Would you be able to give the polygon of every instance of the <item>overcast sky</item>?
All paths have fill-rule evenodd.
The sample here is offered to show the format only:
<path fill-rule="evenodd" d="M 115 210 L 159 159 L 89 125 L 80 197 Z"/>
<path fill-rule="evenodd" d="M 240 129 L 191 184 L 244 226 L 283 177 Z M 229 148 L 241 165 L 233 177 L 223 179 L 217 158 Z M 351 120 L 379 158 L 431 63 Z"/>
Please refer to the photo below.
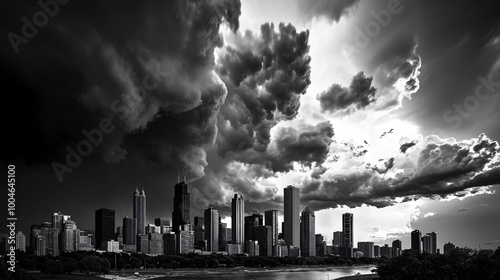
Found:
<path fill-rule="evenodd" d="M 200 215 L 210 205 L 219 209 L 224 217 L 230 213 L 230 200 L 235 193 L 243 194 L 247 215 L 271 209 L 283 210 L 283 188 L 291 184 L 301 189 L 301 209 L 308 204 L 316 214 L 316 233 L 322 233 L 330 244 L 333 232 L 341 230 L 341 214 L 347 212 L 354 213 L 354 240 L 385 244 L 401 238 L 404 248 L 410 247 L 410 231 L 437 232 L 439 249 L 447 242 L 474 248 L 497 248 L 500 244 L 500 185 L 500 128 L 500 21 L 497 1 L 321 1 L 220 1 L 73 2 L 47 7 L 10 0 L 1 10 L 0 81 L 4 93 L 2 165 L 16 164 L 18 228 L 28 234 L 30 225 L 49 220 L 54 211 L 71 215 L 81 229 L 94 229 L 94 210 L 105 207 L 115 209 L 118 226 L 124 216 L 132 216 L 132 194 L 136 187 L 146 189 L 148 222 L 172 215 L 173 187 L 179 173 L 186 176 L 192 195 L 192 216 Z"/>

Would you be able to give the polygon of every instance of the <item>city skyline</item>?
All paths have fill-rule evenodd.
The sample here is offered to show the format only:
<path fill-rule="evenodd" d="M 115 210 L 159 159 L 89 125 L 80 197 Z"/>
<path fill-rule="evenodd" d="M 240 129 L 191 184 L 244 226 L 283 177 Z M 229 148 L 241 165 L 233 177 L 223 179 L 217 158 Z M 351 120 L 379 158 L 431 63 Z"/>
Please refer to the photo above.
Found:
<path fill-rule="evenodd" d="M 391 252 L 383 252 L 387 250 L 388 242 L 376 243 L 365 240 L 353 240 L 352 234 L 354 230 L 353 214 L 347 212 L 342 214 L 342 231 L 332 231 L 335 241 L 326 242 L 325 246 L 334 246 L 355 248 L 362 252 L 377 256 L 384 255 L 393 257 L 397 252 L 392 251 L 398 249 L 397 255 L 401 254 L 401 250 L 408 249 L 434 254 L 445 251 L 445 245 L 460 247 L 460 244 L 453 244 L 445 239 L 440 249 L 437 243 L 437 233 L 433 231 L 424 235 L 417 229 L 411 232 L 411 241 L 406 247 L 402 246 L 402 241 L 398 239 L 392 240 L 392 247 L 388 247 Z M 109 233 L 107 238 L 100 236 L 102 231 L 109 231 L 109 224 L 116 225 L 115 218 L 115 210 L 107 208 L 95 209 L 95 228 L 91 230 L 95 244 L 91 247 L 105 251 L 106 245 L 98 246 L 98 240 L 109 241 L 118 239 L 116 235 L 123 229 L 123 245 L 131 245 L 139 252 L 140 244 L 139 243 L 140 237 L 145 235 L 140 233 L 137 224 L 137 219 L 124 216 L 122 224 L 118 224 L 114 230 L 111 238 Z M 278 210 L 265 210 L 264 215 L 257 213 L 248 216 L 244 215 L 245 225 L 244 230 L 250 234 L 244 239 L 258 241 L 260 246 L 259 236 L 263 234 L 269 235 L 263 246 L 268 247 L 265 256 L 273 256 L 274 252 L 273 246 L 278 243 L 274 241 L 275 236 L 274 227 L 278 225 Z M 325 237 L 315 231 L 315 216 L 308 206 L 305 206 L 298 219 L 300 227 L 300 248 L 302 256 L 316 256 L 316 241 L 317 235 Z M 31 225 L 32 229 L 40 226 L 48 229 L 55 228 L 59 234 L 65 233 L 64 227 L 71 229 L 70 236 L 60 234 L 59 249 L 75 251 L 67 246 L 75 246 L 75 241 L 69 241 L 69 245 L 66 238 L 78 238 L 72 234 L 79 235 L 79 232 L 89 232 L 76 225 L 76 221 L 72 220 L 71 215 L 67 215 L 57 212 L 52 215 L 52 222 L 47 222 Z M 205 228 L 203 237 L 207 242 L 207 250 L 212 251 L 224 251 L 220 244 L 221 224 L 226 230 L 227 224 L 222 222 L 218 209 L 210 207 L 204 210 L 203 224 Z M 171 220 L 164 217 L 153 218 L 154 223 L 146 222 L 145 231 L 151 233 L 147 228 L 152 224 L 157 226 L 166 225 L 174 232 L 174 228 L 168 226 Z M 175 187 L 182 187 L 180 192 L 189 196 L 189 186 L 183 182 L 178 182 Z M 182 226 L 187 225 L 191 231 L 201 217 L 194 217 L 192 225 L 190 222 L 180 225 L 180 230 L 184 230 Z M 244 206 L 244 201 L 241 195 L 235 194 L 231 202 L 232 206 L 236 200 Z M 136 208 L 136 200 L 134 199 L 131 208 Z M 347 254 L 354 257 L 353 253 L 341 252 L 340 254 Z M 284 228 L 277 227 L 279 232 L 283 233 Z M 291 186 L 288 186 L 289 190 L 297 190 Z M 376 250 L 381 250 L 374 254 L 374 245 Z M 134 191 L 134 198 L 138 192 Z M 131 250 L 124 247 L 124 251 Z M 193 244 L 196 244 L 193 235 Z M 147 208 L 143 208 L 146 213 Z M 145 193 L 143 189 L 141 193 Z M 190 211 L 189 207 L 186 211 Z"/>
<path fill-rule="evenodd" d="M 103 208 L 114 209 L 117 224 L 125 217 L 136 218 L 140 229 L 157 217 L 171 217 L 181 199 L 191 203 L 188 218 L 203 217 L 206 208 L 218 209 L 223 222 L 230 226 L 231 200 L 236 193 L 245 199 L 245 216 L 277 209 L 279 228 L 285 220 L 282 212 L 288 185 L 297 188 L 299 193 L 293 204 L 297 214 L 307 206 L 315 214 L 316 230 L 330 244 L 334 232 L 343 230 L 342 213 L 353 213 L 353 247 L 359 241 L 390 245 L 397 239 L 408 249 L 412 231 L 418 228 L 423 236 L 436 231 L 438 249 L 448 242 L 463 247 L 496 249 L 500 244 L 500 144 L 500 19 L 495 13 L 500 7 L 496 1 L 461 1 L 445 2 L 399 0 L 345 1 L 254 0 L 193 2 L 171 1 L 68 3 L 13 1 L 1 9 L 0 78 L 5 93 L 3 119 L 6 135 L 0 161 L 5 166 L 16 166 L 16 228 L 26 234 L 32 225 L 51 221 L 53 212 L 68 215 L 83 229 L 95 228 L 94 211 Z M 133 210 L 131 194 L 136 187 L 147 191 L 147 215 Z M 181 175 L 190 187 L 190 198 L 175 194 Z M 299 225 L 292 225 L 290 233 L 300 231 Z M 294 243 L 299 243 L 298 234 L 293 234 Z M 7 213 L 2 210 L 0 217 L 5 220 Z"/>

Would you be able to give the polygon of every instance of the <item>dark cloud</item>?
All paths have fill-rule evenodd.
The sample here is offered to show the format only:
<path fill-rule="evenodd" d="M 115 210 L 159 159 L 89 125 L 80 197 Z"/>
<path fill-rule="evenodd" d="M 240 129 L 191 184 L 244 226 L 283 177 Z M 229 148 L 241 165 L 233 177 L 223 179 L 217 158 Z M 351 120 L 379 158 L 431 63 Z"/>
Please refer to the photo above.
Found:
<path fill-rule="evenodd" d="M 457 211 L 458 212 L 464 212 L 469 210 L 466 208 L 462 208 Z"/>
<path fill-rule="evenodd" d="M 104 135 L 103 142 L 91 155 L 109 162 L 115 162 L 125 158 L 130 151 L 146 153 L 148 159 L 158 164 L 169 164 L 187 169 L 196 176 L 202 176 L 205 153 L 203 147 L 215 140 L 217 114 L 226 96 L 226 88 L 214 71 L 214 49 L 224 44 L 218 28 L 225 22 L 234 32 L 239 28 L 240 1 L 153 1 L 146 3 L 138 3 L 133 1 L 97 2 L 92 6 L 74 2 L 59 7 L 59 12 L 26 44 L 20 44 L 17 56 L 11 45 L 1 45 L 1 71 L 10 75 L 0 77 L 3 87 L 20 92 L 19 97 L 9 97 L 16 102 L 13 110 L 29 109 L 25 115 L 33 123 L 23 135 L 34 134 L 41 140 L 36 145 L 38 152 L 31 154 L 29 149 L 22 147 L 13 148 L 15 156 L 28 160 L 47 162 L 55 160 L 64 162 L 67 144 L 72 147 L 85 138 L 81 129 L 89 130 L 99 128 L 100 120 L 108 118 L 116 128 L 112 133 Z M 7 25 L 2 25 L 2 31 L 21 34 L 22 23 L 19 19 L 23 16 L 28 16 L 40 8 L 36 4 L 15 3 L 8 9 L 1 9 Z"/>
<path fill-rule="evenodd" d="M 276 172 L 286 172 L 293 169 L 293 163 L 297 162 L 305 166 L 309 166 L 314 163 L 319 166 L 325 161 L 329 151 L 329 147 L 332 142 L 332 138 L 334 134 L 333 128 L 330 122 L 323 122 L 313 126 L 306 126 L 298 130 L 293 127 L 288 127 L 277 130 L 276 139 L 268 151 L 268 159 L 270 162 L 270 169 Z"/>
<path fill-rule="evenodd" d="M 383 132 L 381 136 L 378 138 L 381 138 L 387 135 L 388 134 L 390 134 L 394 132 L 394 129 L 391 128 L 389 131 Z"/>
<path fill-rule="evenodd" d="M 351 105 L 358 109 L 364 108 L 375 101 L 375 95 L 377 90 L 372 86 L 372 77 L 366 77 L 362 71 L 353 77 L 349 89 L 338 84 L 334 84 L 325 91 L 319 94 L 317 98 L 320 102 L 322 110 L 325 111 L 336 112 L 334 111 L 345 109 L 351 106 Z"/>
<path fill-rule="evenodd" d="M 340 0 L 336 1 L 322 0 L 313 0 L 311 1 L 297 1 L 299 10 L 300 10 L 302 16 L 306 18 L 323 17 L 332 21 L 338 22 L 342 16 L 346 16 L 351 14 L 356 8 L 358 0 Z"/>
<path fill-rule="evenodd" d="M 399 37 L 395 37 L 387 43 L 387 46 L 383 48 L 373 56 L 373 60 L 370 62 L 373 68 L 374 74 L 374 79 L 380 87 L 376 96 L 377 102 L 377 109 L 390 109 L 400 107 L 403 97 L 410 99 L 412 94 L 419 90 L 419 82 L 418 77 L 420 73 L 420 69 L 422 64 L 421 59 L 417 52 L 418 43 L 414 37 L 406 35 Z"/>
<path fill-rule="evenodd" d="M 218 64 L 218 72 L 228 88 L 228 96 L 219 116 L 219 133 L 217 141 L 219 155 L 224 157 L 228 153 L 236 155 L 241 152 L 252 150 L 264 152 L 270 142 L 270 130 L 281 120 L 294 118 L 300 106 L 300 96 L 305 93 L 310 81 L 310 63 L 308 39 L 309 31 L 297 32 L 293 26 L 281 23 L 276 31 L 273 24 L 265 24 L 261 26 L 260 34 L 256 35 L 248 30 L 244 35 L 238 34 L 233 38 L 227 40 L 228 45 L 220 52 Z"/>
<path fill-rule="evenodd" d="M 500 147 L 497 142 L 491 140 L 482 134 L 478 139 L 450 144 L 446 143 L 438 144 L 432 142 L 420 147 L 416 167 L 411 169 L 398 169 L 394 158 L 385 163 L 387 170 L 369 169 L 354 171 L 346 175 L 336 175 L 326 180 L 308 179 L 303 182 L 301 199 L 308 202 L 311 207 L 316 210 L 346 205 L 350 207 L 355 207 L 365 204 L 380 207 L 396 204 L 396 198 L 401 198 L 405 201 L 413 200 L 423 197 L 438 199 L 452 195 L 458 197 L 481 192 L 481 187 L 500 183 L 500 168 L 492 164 L 499 161 Z M 469 154 L 457 161 L 457 155 L 464 149 L 468 150 Z M 389 178 L 383 176 L 391 167 L 397 174 Z M 401 161 L 410 160 L 410 154 L 403 154 L 397 158 Z"/>
<path fill-rule="evenodd" d="M 407 142 L 409 143 L 405 143 L 400 146 L 400 150 L 403 154 L 404 153 L 410 148 L 416 145 L 416 142 Z"/>

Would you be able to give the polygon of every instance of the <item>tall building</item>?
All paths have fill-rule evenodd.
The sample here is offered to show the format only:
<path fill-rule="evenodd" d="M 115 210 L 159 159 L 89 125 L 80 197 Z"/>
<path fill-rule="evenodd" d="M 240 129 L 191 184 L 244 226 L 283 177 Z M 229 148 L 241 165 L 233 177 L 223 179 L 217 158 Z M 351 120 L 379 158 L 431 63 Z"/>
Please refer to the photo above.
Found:
<path fill-rule="evenodd" d="M 443 250 L 444 254 L 446 255 L 450 254 L 454 249 L 455 251 L 456 246 L 452 243 L 449 242 L 445 244 Z"/>
<path fill-rule="evenodd" d="M 437 234 L 434 232 L 430 233 L 428 233 L 424 236 L 421 238 L 422 242 L 422 246 L 423 252 L 426 252 L 430 254 L 436 254 L 437 248 L 436 249 L 437 239 Z"/>
<path fill-rule="evenodd" d="M 92 241 L 93 237 L 93 233 L 89 231 L 83 230 L 79 230 L 78 233 L 79 233 L 78 240 L 78 246 L 77 250 L 80 251 L 91 251 L 93 250 Z"/>
<path fill-rule="evenodd" d="M 111 240 L 115 239 L 115 210 L 111 209 L 102 208 L 95 211 L 95 245 L 94 243 L 96 249 L 100 249 L 104 250 L 107 249 L 107 242 Z"/>
<path fill-rule="evenodd" d="M 300 229 L 300 235 L 301 239 L 300 241 L 301 255 L 307 257 L 316 256 L 315 235 L 315 217 L 314 212 L 310 210 L 309 206 L 306 206 L 302 212 L 301 218 Z"/>
<path fill-rule="evenodd" d="M 243 244 L 245 239 L 244 236 L 244 201 L 241 195 L 235 194 L 232 200 L 232 213 L 231 217 L 232 219 L 231 223 L 232 227 L 231 226 L 232 232 L 232 242 L 235 244 Z"/>
<path fill-rule="evenodd" d="M 411 232 L 411 249 L 418 252 L 421 252 L 421 237 L 422 239 L 421 233 L 419 230 L 415 230 Z"/>
<path fill-rule="evenodd" d="M 353 214 L 351 213 L 344 213 L 342 216 L 342 223 L 344 239 L 344 245 L 342 246 L 349 247 L 354 247 L 353 232 Z"/>
<path fill-rule="evenodd" d="M 190 224 L 190 194 L 188 190 L 188 185 L 184 182 L 180 182 L 175 185 L 174 194 L 174 200 L 172 218 L 172 230 L 177 233 L 180 229 L 180 225 Z"/>
<path fill-rule="evenodd" d="M 272 228 L 271 226 L 263 225 L 259 225 L 261 226 L 257 226 L 253 227 L 253 240 L 258 242 L 259 251 L 259 255 L 262 256 L 267 257 L 271 257 L 273 253 L 272 250 Z"/>
<path fill-rule="evenodd" d="M 225 246 L 227 242 L 227 230 L 226 232 L 227 227 L 227 223 L 222 223 L 222 220 L 220 216 L 219 217 L 219 251 L 225 251 Z"/>
<path fill-rule="evenodd" d="M 207 251 L 211 251 L 214 252 L 218 251 L 219 247 L 218 240 L 219 242 L 219 224 L 218 226 L 219 218 L 219 214 L 217 210 L 211 207 L 204 211 L 205 231 L 205 240 L 207 240 Z"/>
<path fill-rule="evenodd" d="M 288 186 L 288 187 L 284 189 L 284 230 L 283 228 L 284 239 L 288 245 L 296 247 L 300 247 L 300 190 L 292 186 Z"/>
<path fill-rule="evenodd" d="M 15 248 L 21 251 L 25 252 L 26 250 L 26 237 L 20 230 L 16 235 L 15 240 L 16 238 L 16 241 Z M 4 252 L 0 252 L 2 255 L 3 253 Z"/>
<path fill-rule="evenodd" d="M 259 214 L 253 214 L 250 216 L 246 216 L 244 219 L 244 231 L 245 245 L 246 245 L 250 244 L 246 241 L 252 240 L 255 240 L 253 234 L 253 229 L 254 227 L 263 225 L 263 216 Z M 245 247 L 245 250 L 248 254 L 248 249 L 249 248 Z"/>
<path fill-rule="evenodd" d="M 176 249 L 178 254 L 185 254 L 192 253 L 194 250 L 194 231 L 193 233 L 191 224 L 180 225 L 179 231 L 176 235 Z"/>
<path fill-rule="evenodd" d="M 278 249 L 278 237 L 279 233 L 278 224 L 278 211 L 276 210 L 267 210 L 269 211 L 265 211 L 264 215 L 265 219 L 265 225 L 267 226 L 271 226 L 272 230 L 272 247 L 273 252 L 272 256 L 277 256 L 278 254 L 277 247 Z"/>
<path fill-rule="evenodd" d="M 146 197 L 144 189 L 143 188 L 140 192 L 137 188 L 134 192 L 133 201 L 133 216 L 137 221 L 137 234 L 145 234 L 146 218 Z"/>
<path fill-rule="evenodd" d="M 326 242 L 321 234 L 316 234 L 315 237 L 316 252 L 316 256 L 323 256 L 328 255 L 327 253 L 327 249 Z"/>
<path fill-rule="evenodd" d="M 339 247 L 344 246 L 344 233 L 341 231 L 337 231 L 333 233 L 333 239 L 332 244 L 333 246 L 337 246 Z"/>
<path fill-rule="evenodd" d="M 364 257 L 373 258 L 375 257 L 374 250 L 374 242 L 358 242 L 358 250 L 362 252 Z"/>
<path fill-rule="evenodd" d="M 402 242 L 399 240 L 395 240 L 392 242 L 393 256 L 393 257 L 397 257 L 401 255 L 402 253 Z"/>
<path fill-rule="evenodd" d="M 137 219 L 135 218 L 130 218 L 126 216 L 126 217 L 123 218 L 123 244 L 130 245 L 136 245 L 137 227 Z"/>
<path fill-rule="evenodd" d="M 64 222 L 63 232 L 62 235 L 62 243 L 63 245 L 62 250 L 65 252 L 74 252 L 78 251 L 79 245 L 79 238 L 80 234 L 76 224 L 74 221 L 68 220 Z"/>
<path fill-rule="evenodd" d="M 58 232 L 63 232 L 64 223 L 69 220 L 71 220 L 71 216 L 69 215 L 65 215 L 60 213 L 62 212 L 56 212 L 58 213 L 54 213 L 52 217 L 52 228 L 56 228 L 60 231 Z M 45 225 L 44 227 L 46 227 Z"/>

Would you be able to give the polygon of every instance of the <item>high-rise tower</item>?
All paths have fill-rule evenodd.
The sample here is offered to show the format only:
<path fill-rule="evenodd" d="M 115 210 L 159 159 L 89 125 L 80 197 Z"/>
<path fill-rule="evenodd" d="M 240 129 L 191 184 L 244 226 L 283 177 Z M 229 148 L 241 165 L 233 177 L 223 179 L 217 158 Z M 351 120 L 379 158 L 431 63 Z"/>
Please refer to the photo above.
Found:
<path fill-rule="evenodd" d="M 411 249 L 417 251 L 417 252 L 421 252 L 421 233 L 419 230 L 415 230 L 411 232 Z"/>
<path fill-rule="evenodd" d="M 342 216 L 342 223 L 344 238 L 344 246 L 347 247 L 353 247 L 354 242 L 353 237 L 353 214 L 351 213 L 344 213 Z"/>
<path fill-rule="evenodd" d="M 172 218 L 172 230 L 177 233 L 181 225 L 190 224 L 190 194 L 188 191 L 188 185 L 184 182 L 180 182 L 175 185 L 174 194 L 174 200 Z"/>
<path fill-rule="evenodd" d="M 115 210 L 102 208 L 95 211 L 95 238 L 96 242 L 94 243 L 96 249 L 103 249 L 107 248 L 107 241 L 115 239 Z"/>
<path fill-rule="evenodd" d="M 232 200 L 232 214 L 231 218 L 232 242 L 235 244 L 243 244 L 244 240 L 244 201 L 241 195 L 235 194 Z"/>
<path fill-rule="evenodd" d="M 140 191 L 136 188 L 134 192 L 133 203 L 133 216 L 137 221 L 137 234 L 145 234 L 146 216 L 146 197 L 144 189 Z"/>
<path fill-rule="evenodd" d="M 217 252 L 219 249 L 219 215 L 218 210 L 210 207 L 204 211 L 205 233 L 205 240 L 207 240 L 207 251 Z"/>
<path fill-rule="evenodd" d="M 279 233 L 278 226 L 278 211 L 276 210 L 268 210 L 267 212 L 266 210 L 264 214 L 265 218 L 265 225 L 267 226 L 271 226 L 272 232 L 272 251 L 273 251 L 272 255 L 274 256 L 278 256 L 278 251 L 277 253 L 278 245 L 278 237 Z"/>
<path fill-rule="evenodd" d="M 302 212 L 301 219 L 300 229 L 301 239 L 300 245 L 301 249 L 301 255 L 307 257 L 316 256 L 315 235 L 315 217 L 314 212 L 310 210 L 309 206 L 306 206 Z"/>
<path fill-rule="evenodd" d="M 283 231 L 284 235 L 284 239 L 287 244 L 295 247 L 299 247 L 300 245 L 300 190 L 292 186 L 288 186 L 288 187 L 284 189 L 284 227 Z"/>

